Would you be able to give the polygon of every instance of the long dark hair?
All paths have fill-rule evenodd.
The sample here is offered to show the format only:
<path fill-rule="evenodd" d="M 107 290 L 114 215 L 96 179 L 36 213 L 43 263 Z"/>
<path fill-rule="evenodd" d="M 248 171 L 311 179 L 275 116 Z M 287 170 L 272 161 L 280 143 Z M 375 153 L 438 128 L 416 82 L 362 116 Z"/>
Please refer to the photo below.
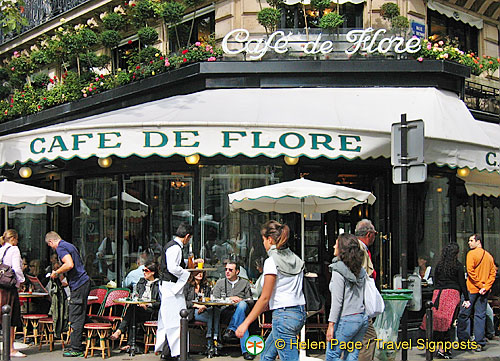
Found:
<path fill-rule="evenodd" d="M 193 285 L 191 286 L 196 286 L 196 284 L 195 275 L 199 272 L 193 271 L 195 272 L 191 272 L 191 274 L 188 280 L 189 284 Z M 201 281 L 200 282 L 200 288 L 202 288 L 209 284 L 207 279 L 206 272 L 202 271 L 201 272 L 203 273 L 203 277 Z"/>
<path fill-rule="evenodd" d="M 274 240 L 277 249 L 282 249 L 287 247 L 287 243 L 289 238 L 290 231 L 289 227 L 285 224 L 281 224 L 274 220 L 270 220 L 264 224 L 261 228 L 261 235 L 265 237 L 270 237 Z"/>
<path fill-rule="evenodd" d="M 457 257 L 459 253 L 459 246 L 455 241 L 446 245 L 442 250 L 440 258 L 435 268 L 435 274 L 441 274 L 447 277 L 452 279 L 456 277 L 456 272 L 458 265 L 458 259 Z"/>
<path fill-rule="evenodd" d="M 355 236 L 351 234 L 343 233 L 338 237 L 337 242 L 337 246 L 339 254 L 338 256 L 340 259 L 349 269 L 357 278 L 361 270 L 363 259 L 363 252 L 360 247 L 359 241 Z"/>

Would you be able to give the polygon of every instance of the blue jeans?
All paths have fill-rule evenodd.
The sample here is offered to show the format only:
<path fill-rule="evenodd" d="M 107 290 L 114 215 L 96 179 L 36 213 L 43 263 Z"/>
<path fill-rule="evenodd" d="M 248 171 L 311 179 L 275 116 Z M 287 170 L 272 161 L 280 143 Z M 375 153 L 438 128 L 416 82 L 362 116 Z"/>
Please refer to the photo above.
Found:
<path fill-rule="evenodd" d="M 248 304 L 244 301 L 240 301 L 236 306 L 234 313 L 228 326 L 228 329 L 236 331 L 238 327 L 242 324 L 246 317 L 246 313 L 248 308 Z M 240 345 L 242 353 L 247 352 L 245 346 L 246 340 L 249 336 L 248 329 L 240 340 Z"/>
<path fill-rule="evenodd" d="M 219 334 L 220 314 L 220 308 L 210 307 L 200 314 L 198 309 L 195 309 L 194 319 L 197 321 L 201 321 L 207 323 L 207 331 L 206 338 L 212 338 L 212 329 L 214 331 L 213 339 L 217 339 Z"/>
<path fill-rule="evenodd" d="M 334 335 L 333 346 L 331 342 L 327 343 L 326 361 L 335 361 L 340 360 L 343 353 L 346 361 L 351 361 L 358 360 L 359 348 L 354 346 L 357 341 L 362 342 L 365 333 L 368 327 L 369 321 L 368 316 L 363 313 L 341 317 L 334 327 Z M 346 350 L 346 346 L 348 342 L 351 342 L 352 348 L 348 346 Z"/>
<path fill-rule="evenodd" d="M 475 340 L 479 345 L 483 346 L 486 344 L 485 337 L 485 331 L 486 309 L 488 294 L 484 295 L 480 295 L 478 292 L 474 294 L 470 294 L 470 300 L 471 306 L 468 308 L 460 307 L 458 318 L 457 334 L 459 341 L 466 341 L 470 339 L 470 316 L 473 311 L 474 313 L 474 332 Z"/>
<path fill-rule="evenodd" d="M 299 351 L 297 343 L 298 342 L 297 337 L 305 323 L 306 317 L 305 306 L 301 306 L 297 306 L 278 309 L 274 310 L 272 314 L 272 330 L 265 342 L 265 348 L 260 357 L 260 361 L 273 361 L 279 355 L 281 361 L 299 361 Z M 284 340 L 284 348 L 277 349 L 275 342 L 277 340 Z M 278 345 L 280 348 L 283 343 Z"/>

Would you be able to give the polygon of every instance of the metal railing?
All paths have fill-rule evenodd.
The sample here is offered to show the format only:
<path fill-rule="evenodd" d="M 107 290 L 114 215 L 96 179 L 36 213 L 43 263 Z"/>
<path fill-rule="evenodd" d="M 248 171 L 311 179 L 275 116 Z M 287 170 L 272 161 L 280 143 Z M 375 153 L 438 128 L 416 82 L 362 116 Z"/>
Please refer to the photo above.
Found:
<path fill-rule="evenodd" d="M 28 21 L 28 25 L 21 30 L 20 34 L 24 33 L 78 6 L 90 0 L 26 0 L 23 15 Z M 15 34 L 11 33 L 5 34 L 0 30 L 0 45 L 12 39 L 19 34 Z"/>
<path fill-rule="evenodd" d="M 497 88 L 473 82 L 469 81 L 466 81 L 465 88 L 465 98 L 464 100 L 469 109 L 490 113 L 493 115 L 500 115 L 500 88 Z"/>

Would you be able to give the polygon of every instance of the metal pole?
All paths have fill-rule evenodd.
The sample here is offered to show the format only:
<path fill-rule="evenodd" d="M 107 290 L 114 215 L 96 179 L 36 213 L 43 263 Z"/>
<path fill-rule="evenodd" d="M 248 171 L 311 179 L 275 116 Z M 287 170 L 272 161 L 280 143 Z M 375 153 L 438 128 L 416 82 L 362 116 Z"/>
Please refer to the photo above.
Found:
<path fill-rule="evenodd" d="M 406 114 L 401 114 L 401 161 L 403 166 L 401 178 L 403 183 L 400 186 L 400 225 L 399 236 L 401 248 L 401 267 L 402 285 L 403 289 L 407 289 L 407 236 L 408 210 L 407 193 L 408 169 L 407 165 L 408 161 L 408 154 L 407 139 L 408 133 L 407 122 L 407 118 Z M 405 341 L 408 339 L 407 327 L 408 329 L 407 310 L 405 309 L 402 319 L 401 325 L 402 329 L 402 340 Z M 403 347 L 402 354 L 402 360 L 407 361 L 407 349 Z"/>
<path fill-rule="evenodd" d="M 433 328 L 433 314 L 432 309 L 433 305 L 432 301 L 427 301 L 425 304 L 426 312 L 425 310 L 426 318 L 426 341 L 430 341 L 432 340 Z M 426 361 L 430 361 L 433 360 L 433 354 L 427 346 L 426 348 Z"/>
<path fill-rule="evenodd" d="M 188 353 L 188 312 L 185 308 L 180 311 L 181 320 L 180 321 L 180 361 L 187 361 Z"/>
<path fill-rule="evenodd" d="M 11 310 L 11 305 L 4 305 L 2 308 L 2 321 L 3 343 L 3 348 L 2 357 L 3 361 L 10 361 L 10 356 L 11 342 L 10 338 L 11 334 L 11 318 L 10 314 Z"/>

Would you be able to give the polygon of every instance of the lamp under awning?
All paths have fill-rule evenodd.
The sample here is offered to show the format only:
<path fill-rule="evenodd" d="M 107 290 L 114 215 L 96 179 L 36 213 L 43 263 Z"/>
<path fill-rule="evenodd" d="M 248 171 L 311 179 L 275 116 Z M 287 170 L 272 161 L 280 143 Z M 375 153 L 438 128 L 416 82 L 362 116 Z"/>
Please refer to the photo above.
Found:
<path fill-rule="evenodd" d="M 423 119 L 425 126 L 425 146 L 424 155 L 426 163 L 483 170 L 498 171 L 500 167 L 500 152 L 498 144 L 500 137 L 500 125 L 476 121 L 465 105 L 455 93 L 431 88 L 258 88 L 212 89 L 186 95 L 180 95 L 42 128 L 0 137 L 0 165 L 65 159 L 115 156 L 125 158 L 134 155 L 145 158 L 154 155 L 161 157 L 199 155 L 203 157 L 222 155 L 230 158 L 241 155 L 253 158 L 263 155 L 274 159 L 281 156 L 356 160 L 382 157 L 389 158 L 391 153 L 391 124 L 399 122 L 402 114 L 407 114 L 407 120 Z"/>

